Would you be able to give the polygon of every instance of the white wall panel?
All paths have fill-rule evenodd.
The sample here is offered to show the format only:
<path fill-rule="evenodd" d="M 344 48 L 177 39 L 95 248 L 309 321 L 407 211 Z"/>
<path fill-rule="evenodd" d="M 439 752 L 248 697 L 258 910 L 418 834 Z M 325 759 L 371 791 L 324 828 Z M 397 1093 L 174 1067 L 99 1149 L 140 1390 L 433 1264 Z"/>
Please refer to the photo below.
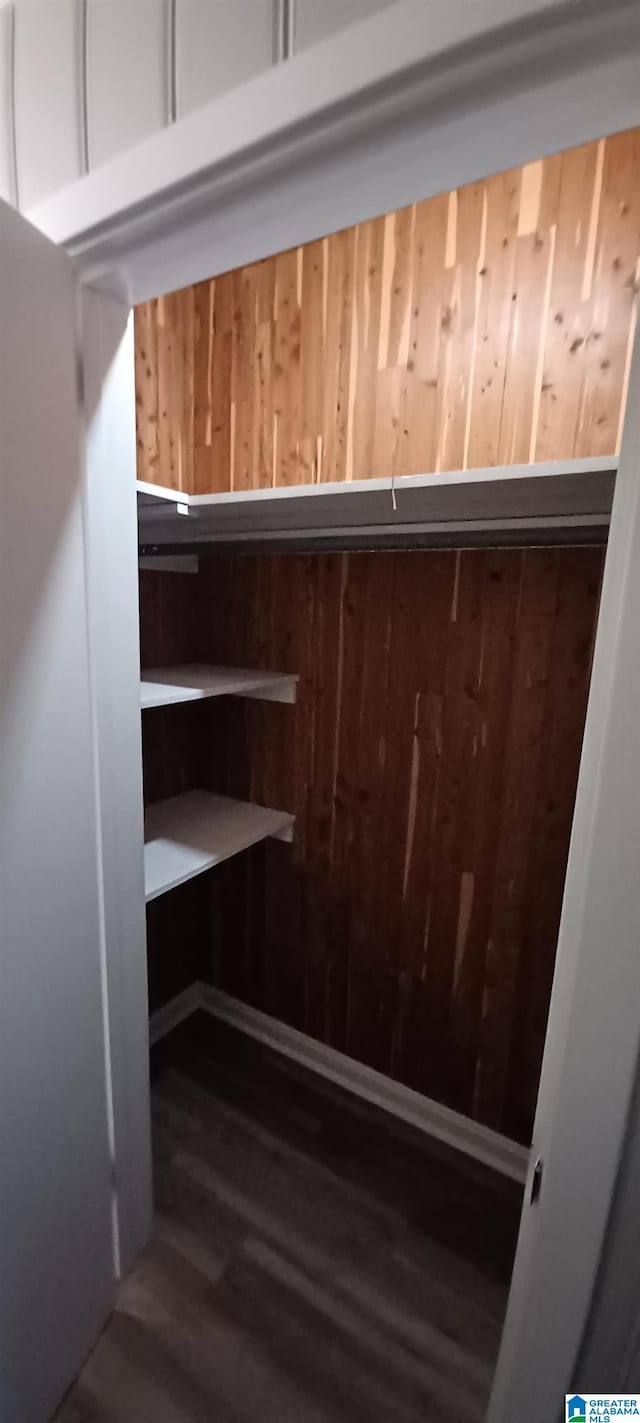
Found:
<path fill-rule="evenodd" d="M 15 78 L 16 137 L 20 184 L 20 205 L 24 210 L 79 177 L 82 173 L 81 102 L 81 0 L 16 0 Z"/>
<path fill-rule="evenodd" d="M 295 0 L 294 25 L 294 50 L 298 52 L 345 28 L 369 17 L 376 12 L 388 6 L 393 0 Z"/>
<path fill-rule="evenodd" d="M 271 0 L 177 0 L 176 39 L 178 118 L 271 66 L 273 55 L 273 25 Z"/>
<path fill-rule="evenodd" d="M 174 115 L 180 118 L 271 67 L 275 51 L 302 50 L 386 7 L 392 0 L 187 0 L 85 0 L 12 0 L 0 0 L 0 197 L 16 202 L 16 176 L 20 209 L 27 210 L 81 176 L 85 168 L 93 170 L 163 128 Z M 15 8 L 14 71 L 11 64 L 12 13 Z"/>
<path fill-rule="evenodd" d="M 89 165 L 93 169 L 164 126 L 169 115 L 169 7 L 165 0 L 87 0 L 87 82 L 89 133 Z"/>
<path fill-rule="evenodd" d="M 10 202 L 15 201 L 13 167 L 13 122 L 11 57 L 12 11 L 7 5 L 0 7 L 0 197 Z"/>

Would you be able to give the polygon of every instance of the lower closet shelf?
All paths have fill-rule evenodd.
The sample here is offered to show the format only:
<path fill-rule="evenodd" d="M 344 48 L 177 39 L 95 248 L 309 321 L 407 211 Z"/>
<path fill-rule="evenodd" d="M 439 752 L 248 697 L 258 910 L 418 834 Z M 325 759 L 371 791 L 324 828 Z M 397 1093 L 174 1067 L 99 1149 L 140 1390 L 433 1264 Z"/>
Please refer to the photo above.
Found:
<path fill-rule="evenodd" d="M 143 671 L 141 675 L 141 708 L 144 709 L 223 695 L 242 696 L 255 699 L 294 703 L 296 698 L 297 675 L 244 669 L 195 665 L 185 665 Z"/>
<path fill-rule="evenodd" d="M 294 821 L 293 815 L 201 790 L 193 790 L 151 805 L 145 811 L 145 898 L 148 902 L 240 852 L 269 837 L 291 840 Z"/>

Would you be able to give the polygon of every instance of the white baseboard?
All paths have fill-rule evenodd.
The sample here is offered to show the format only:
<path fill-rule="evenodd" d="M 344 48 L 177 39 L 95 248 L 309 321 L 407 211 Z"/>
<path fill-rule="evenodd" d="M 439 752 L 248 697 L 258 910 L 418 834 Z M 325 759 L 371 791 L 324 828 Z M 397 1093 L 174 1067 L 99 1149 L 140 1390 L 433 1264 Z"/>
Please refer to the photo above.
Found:
<path fill-rule="evenodd" d="M 198 981 L 193 983 L 151 1015 L 149 1025 L 149 1041 L 152 1046 L 173 1030 L 202 1006 L 202 986 Z"/>
<path fill-rule="evenodd" d="M 151 1041 L 155 1042 L 197 1008 L 202 1008 L 215 1017 L 259 1041 L 418 1129 L 520 1183 L 526 1180 L 529 1153 L 525 1147 L 392 1079 L 340 1052 L 323 1044 L 204 982 L 193 985 L 153 1016 L 151 1022 Z"/>

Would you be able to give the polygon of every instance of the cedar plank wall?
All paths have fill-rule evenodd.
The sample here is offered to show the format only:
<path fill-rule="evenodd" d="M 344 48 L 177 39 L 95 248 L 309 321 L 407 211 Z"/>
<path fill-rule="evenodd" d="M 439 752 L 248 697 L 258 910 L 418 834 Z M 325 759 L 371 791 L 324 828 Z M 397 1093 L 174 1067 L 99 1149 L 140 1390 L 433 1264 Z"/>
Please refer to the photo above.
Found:
<path fill-rule="evenodd" d="M 136 309 L 139 478 L 196 493 L 333 480 L 345 480 L 617 452 L 625 399 L 640 248 L 640 130 L 631 130 L 481 181 L 163 298 Z"/>
<path fill-rule="evenodd" d="M 295 671 L 302 675 L 296 707 L 229 699 L 145 714 L 145 794 L 152 799 L 198 784 L 296 812 L 294 846 L 272 842 L 219 867 L 207 878 L 209 900 L 186 893 L 168 935 L 153 921 L 152 974 L 178 991 L 176 956 L 185 955 L 184 983 L 193 978 L 193 943 L 201 936 L 200 972 L 220 987 L 386 1073 L 522 1141 L 530 1140 L 547 1016 L 587 693 L 603 552 L 595 548 L 298 555 L 230 555 L 203 559 L 199 577 L 145 573 L 142 578 L 143 657 L 147 664 L 194 659 Z"/>

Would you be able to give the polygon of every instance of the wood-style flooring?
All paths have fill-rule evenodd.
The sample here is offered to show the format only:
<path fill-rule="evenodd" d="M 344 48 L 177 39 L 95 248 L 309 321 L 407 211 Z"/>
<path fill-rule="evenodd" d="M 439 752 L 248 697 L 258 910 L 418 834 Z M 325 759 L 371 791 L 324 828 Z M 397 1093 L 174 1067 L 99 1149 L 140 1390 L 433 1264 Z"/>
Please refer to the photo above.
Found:
<path fill-rule="evenodd" d="M 483 1418 L 499 1343 L 520 1210 L 520 1190 L 201 1014 L 155 1051 L 152 1092 L 156 1213 L 153 1240 L 122 1288 L 113 1317 L 56 1417 L 58 1423 L 292 1423 L 420 1423 L 433 1419 L 462 1423 Z"/>

